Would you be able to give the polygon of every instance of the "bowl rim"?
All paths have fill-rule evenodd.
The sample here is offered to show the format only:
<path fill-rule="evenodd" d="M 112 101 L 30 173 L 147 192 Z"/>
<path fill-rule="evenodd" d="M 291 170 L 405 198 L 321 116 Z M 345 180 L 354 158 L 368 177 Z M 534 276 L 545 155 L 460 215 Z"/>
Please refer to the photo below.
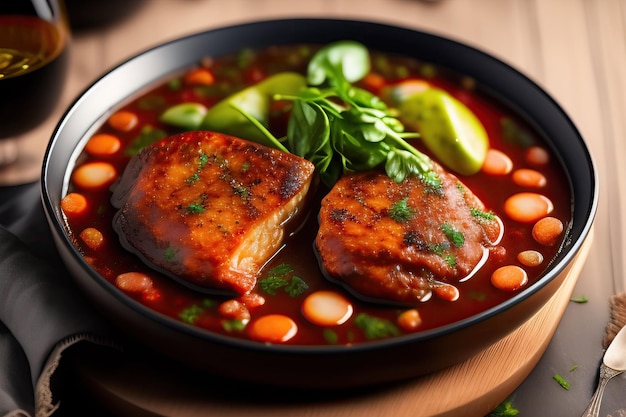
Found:
<path fill-rule="evenodd" d="M 205 340 L 234 347 L 274 353 L 329 354 L 346 351 L 357 352 L 381 349 L 391 346 L 425 341 L 470 327 L 511 308 L 544 288 L 572 262 L 590 232 L 597 210 L 599 198 L 596 165 L 581 135 L 573 122 L 559 104 L 541 87 L 526 75 L 501 59 L 478 48 L 454 39 L 418 29 L 380 21 L 326 17 L 292 17 L 286 18 L 253 20 L 204 30 L 163 42 L 139 52 L 109 69 L 85 88 L 67 108 L 55 128 L 46 149 L 41 174 L 40 195 L 49 225 L 57 241 L 61 241 L 64 248 L 69 249 L 73 260 L 77 261 L 92 279 L 118 301 L 136 312 L 172 330 Z M 60 208 L 53 205 L 54 198 L 50 183 L 51 157 L 59 145 L 66 125 L 86 98 L 108 78 L 149 55 L 153 55 L 199 38 L 235 31 L 283 28 L 302 27 L 302 25 L 348 25 L 352 27 L 366 27 L 370 30 L 384 30 L 393 34 L 409 34 L 451 47 L 468 54 L 480 61 L 488 63 L 500 72 L 505 72 L 529 89 L 527 93 L 542 100 L 558 114 L 564 127 L 569 128 L 569 135 L 574 137 L 584 152 L 589 173 L 591 199 L 588 203 L 584 225 L 577 225 L 579 232 L 576 238 L 549 268 L 538 280 L 504 302 L 466 318 L 449 324 L 424 331 L 351 345 L 311 345 L 265 344 L 223 335 L 189 325 L 157 312 L 130 298 L 91 268 L 71 242 L 63 224 Z M 80 140 L 74 144 L 73 156 L 69 162 L 75 163 L 77 153 L 82 149 L 80 145 L 98 120 L 92 120 L 89 129 L 85 129 Z M 68 181 L 67 177 L 72 165 L 65 167 L 65 180 L 61 187 L 65 192 Z M 138 94 L 139 88 L 131 93 L 122 94 L 124 98 Z M 162 82 L 167 75 L 154 78 L 153 83 Z M 179 68 L 183 69 L 189 66 L 184 64 Z M 196 55 L 194 63 L 201 58 Z M 118 107 L 124 100 L 118 100 Z"/>

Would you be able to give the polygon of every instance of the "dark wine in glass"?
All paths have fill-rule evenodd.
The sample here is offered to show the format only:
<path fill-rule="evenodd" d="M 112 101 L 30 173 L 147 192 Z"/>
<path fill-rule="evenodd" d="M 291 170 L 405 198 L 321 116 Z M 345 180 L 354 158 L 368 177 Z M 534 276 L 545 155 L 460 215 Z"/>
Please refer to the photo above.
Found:
<path fill-rule="evenodd" d="M 62 93 L 68 62 L 68 55 L 70 32 L 62 0 L 1 0 L 0 5 L 0 147 L 37 126 L 49 116 L 57 104 Z M 9 162 L 0 160 L 0 168 Z"/>

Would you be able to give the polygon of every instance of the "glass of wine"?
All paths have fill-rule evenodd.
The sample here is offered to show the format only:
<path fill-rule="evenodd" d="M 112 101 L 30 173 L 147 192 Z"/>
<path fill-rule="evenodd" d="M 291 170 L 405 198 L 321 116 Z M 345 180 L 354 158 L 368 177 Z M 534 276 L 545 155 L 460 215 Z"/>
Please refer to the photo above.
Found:
<path fill-rule="evenodd" d="M 63 0 L 1 0 L 0 5 L 0 171 L 19 162 L 19 142 L 22 137 L 49 117 L 55 108 L 62 94 L 68 63 L 70 32 Z"/>

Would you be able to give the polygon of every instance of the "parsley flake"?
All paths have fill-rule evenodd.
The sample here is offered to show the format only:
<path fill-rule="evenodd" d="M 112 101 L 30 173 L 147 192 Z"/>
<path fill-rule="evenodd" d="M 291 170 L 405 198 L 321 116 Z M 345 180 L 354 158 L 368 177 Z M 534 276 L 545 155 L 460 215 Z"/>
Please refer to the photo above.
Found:
<path fill-rule="evenodd" d="M 571 302 L 578 303 L 586 303 L 588 302 L 588 298 L 584 295 L 581 295 L 583 296 L 572 298 L 570 300 Z"/>
<path fill-rule="evenodd" d="M 201 204 L 203 203 L 195 202 L 197 203 L 192 203 L 187 206 L 186 208 L 186 212 L 190 214 L 200 214 L 204 212 L 206 208 Z"/>
<path fill-rule="evenodd" d="M 179 318 L 184 322 L 190 324 L 195 324 L 200 315 L 204 310 L 201 306 L 195 304 L 182 310 L 179 314 Z"/>
<path fill-rule="evenodd" d="M 463 246 L 464 242 L 464 237 L 463 233 L 457 230 L 451 225 L 447 223 L 441 224 L 441 229 L 445 235 L 447 239 L 457 247 Z"/>
<path fill-rule="evenodd" d="M 293 274 L 293 268 L 287 264 L 283 263 L 271 269 L 266 277 L 259 280 L 259 285 L 262 290 L 268 294 L 277 296 L 278 290 L 283 289 L 285 293 L 292 297 L 296 297 L 304 293 L 309 287 L 307 283 L 301 278 Z"/>
<path fill-rule="evenodd" d="M 392 219 L 398 223 L 405 223 L 409 221 L 414 215 L 414 211 L 408 204 L 408 197 L 406 197 L 396 202 L 394 202 L 389 211 L 389 215 Z"/>
<path fill-rule="evenodd" d="M 361 313 L 355 317 L 355 324 L 362 329 L 367 339 L 377 339 L 399 335 L 400 331 L 391 321 L 372 316 L 365 313 Z"/>
<path fill-rule="evenodd" d="M 480 222 L 490 222 L 495 220 L 495 215 L 492 211 L 486 212 L 476 208 L 471 207 L 473 208 L 470 208 L 470 212 L 474 219 Z"/>
<path fill-rule="evenodd" d="M 566 390 L 568 390 L 570 389 L 570 385 L 568 381 L 560 375 L 559 374 L 555 374 L 553 377 L 554 380 L 559 383 L 559 385 Z"/>
<path fill-rule="evenodd" d="M 510 400 L 505 400 L 494 410 L 487 416 L 492 417 L 511 417 L 519 415 L 519 410 L 515 408 Z"/>

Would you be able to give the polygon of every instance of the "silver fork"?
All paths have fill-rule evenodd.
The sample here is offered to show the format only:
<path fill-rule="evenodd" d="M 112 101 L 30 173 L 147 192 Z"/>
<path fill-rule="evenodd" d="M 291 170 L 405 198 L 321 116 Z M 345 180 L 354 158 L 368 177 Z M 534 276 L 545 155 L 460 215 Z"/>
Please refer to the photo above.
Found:
<path fill-rule="evenodd" d="M 600 409 L 601 403 L 605 388 L 610 379 L 620 374 L 625 371 L 616 370 L 608 366 L 603 362 L 600 367 L 598 387 L 593 395 L 587 408 L 582 415 L 582 417 L 598 417 Z"/>
<path fill-rule="evenodd" d="M 589 404 L 582 417 L 598 417 L 602 398 L 605 388 L 610 379 L 626 371 L 626 326 L 622 327 L 608 347 L 604 354 L 602 362 L 600 366 L 598 386 Z"/>

